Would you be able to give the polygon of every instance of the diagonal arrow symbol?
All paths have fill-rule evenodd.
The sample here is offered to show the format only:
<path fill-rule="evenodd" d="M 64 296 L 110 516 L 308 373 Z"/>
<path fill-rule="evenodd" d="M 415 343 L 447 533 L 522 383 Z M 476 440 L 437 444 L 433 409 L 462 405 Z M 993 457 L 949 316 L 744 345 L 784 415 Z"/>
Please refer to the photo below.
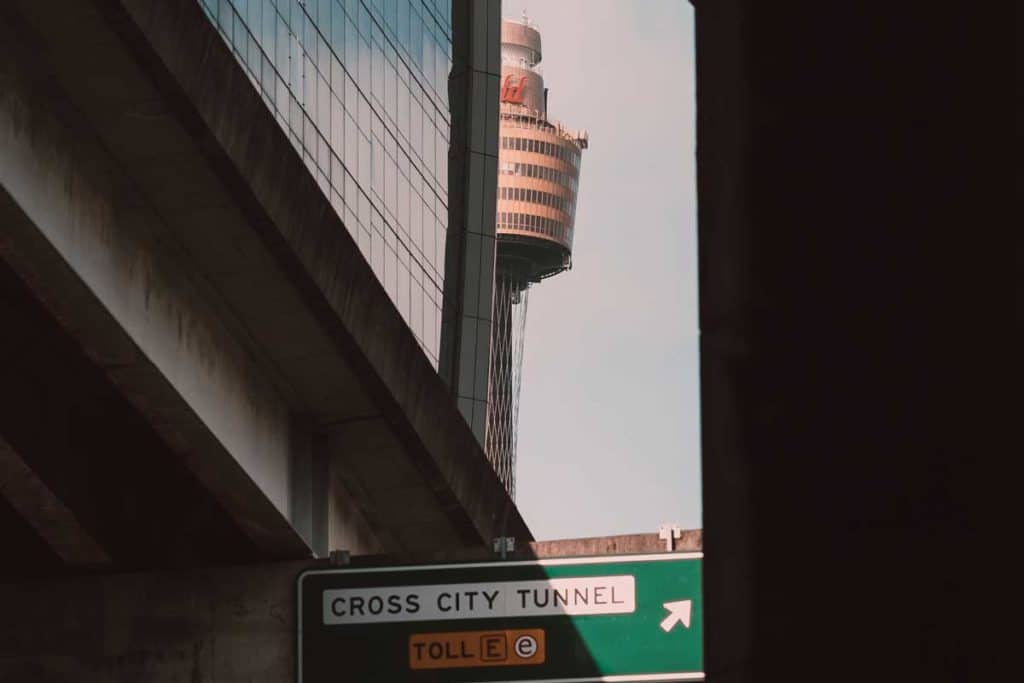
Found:
<path fill-rule="evenodd" d="M 668 632 L 674 627 L 677 622 L 682 623 L 685 628 L 689 628 L 691 622 L 692 600 L 683 600 L 663 603 L 664 608 L 669 611 L 669 615 L 659 624 L 663 631 Z"/>

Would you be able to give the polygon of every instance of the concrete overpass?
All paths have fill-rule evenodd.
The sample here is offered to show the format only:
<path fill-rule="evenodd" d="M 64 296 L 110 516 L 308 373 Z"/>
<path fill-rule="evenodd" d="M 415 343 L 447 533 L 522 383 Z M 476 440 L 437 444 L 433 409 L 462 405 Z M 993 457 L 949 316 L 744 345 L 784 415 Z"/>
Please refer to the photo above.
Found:
<path fill-rule="evenodd" d="M 532 541 L 529 530 L 501 485 L 445 386 L 246 74 L 193 0 L 115 0 L 35 2 L 5 2 L 0 10 L 0 417 L 0 535 L 6 540 L 0 578 L 184 567 L 281 559 L 299 560 L 342 548 L 356 553 L 413 552 L 481 546 L 500 534 Z"/>

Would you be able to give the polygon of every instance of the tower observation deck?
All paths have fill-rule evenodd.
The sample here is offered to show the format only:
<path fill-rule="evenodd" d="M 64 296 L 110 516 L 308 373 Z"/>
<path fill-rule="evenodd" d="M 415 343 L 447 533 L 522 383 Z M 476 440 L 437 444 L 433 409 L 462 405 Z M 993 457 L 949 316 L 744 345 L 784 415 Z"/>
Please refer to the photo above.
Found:
<path fill-rule="evenodd" d="M 587 133 L 567 130 L 560 122 L 549 120 L 547 110 L 547 92 L 539 65 L 542 55 L 540 30 L 524 17 L 521 21 L 503 20 L 501 29 L 502 51 L 502 76 L 500 92 L 500 139 L 496 230 L 497 237 L 496 272 L 492 334 L 486 451 L 507 489 L 514 495 L 516 440 L 528 290 L 532 284 L 571 268 L 575 216 L 582 151 L 588 147 Z"/>

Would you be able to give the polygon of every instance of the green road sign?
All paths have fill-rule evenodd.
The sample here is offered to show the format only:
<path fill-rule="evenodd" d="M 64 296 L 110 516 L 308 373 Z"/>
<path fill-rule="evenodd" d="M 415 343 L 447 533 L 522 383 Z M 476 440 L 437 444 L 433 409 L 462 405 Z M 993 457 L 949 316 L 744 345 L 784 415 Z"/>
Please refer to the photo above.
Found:
<path fill-rule="evenodd" d="M 298 577 L 298 683 L 375 682 L 474 683 L 545 681 L 563 683 L 593 681 L 703 681 L 703 617 L 700 552 L 401 567 L 311 570 Z"/>

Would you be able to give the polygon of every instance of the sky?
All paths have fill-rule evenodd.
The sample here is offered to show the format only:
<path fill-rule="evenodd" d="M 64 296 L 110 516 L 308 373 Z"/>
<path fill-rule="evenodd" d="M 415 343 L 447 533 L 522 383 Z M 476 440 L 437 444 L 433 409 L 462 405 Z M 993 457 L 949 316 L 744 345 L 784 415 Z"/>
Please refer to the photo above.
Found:
<path fill-rule="evenodd" d="M 688 528 L 701 528 L 699 381 L 697 294 L 693 8 L 684 0 L 503 0 L 504 17 L 519 19 L 524 9 L 541 32 L 549 117 L 590 133 L 590 148 L 583 154 L 572 269 L 530 289 L 518 439 L 517 504 L 537 539 L 552 539 L 652 532 L 667 521 Z"/>

